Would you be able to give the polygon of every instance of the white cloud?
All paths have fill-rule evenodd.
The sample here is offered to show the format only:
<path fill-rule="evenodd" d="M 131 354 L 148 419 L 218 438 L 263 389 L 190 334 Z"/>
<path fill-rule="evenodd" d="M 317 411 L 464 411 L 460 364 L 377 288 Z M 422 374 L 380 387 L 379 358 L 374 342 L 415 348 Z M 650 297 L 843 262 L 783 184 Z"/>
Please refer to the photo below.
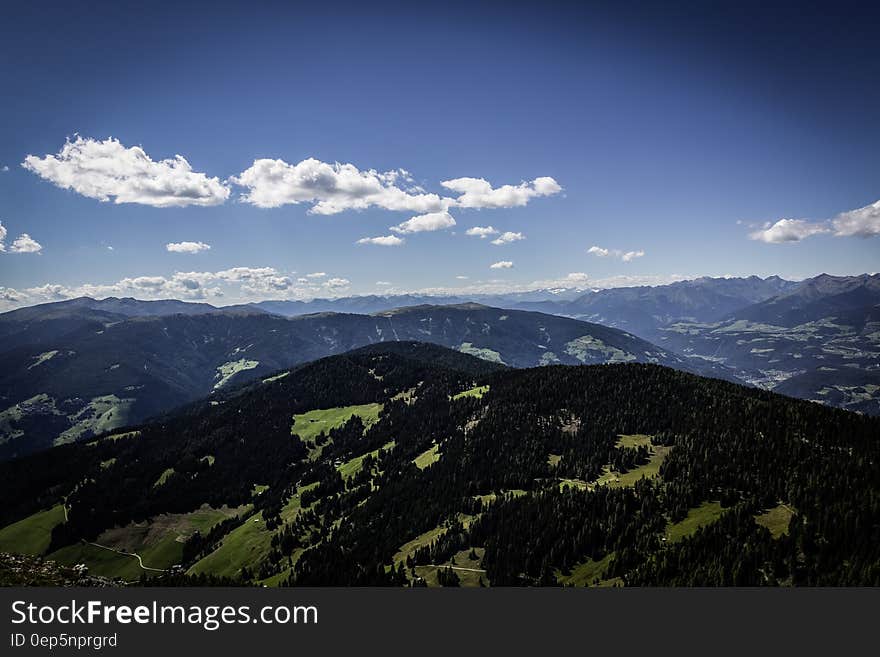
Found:
<path fill-rule="evenodd" d="M 872 204 L 859 209 L 846 212 L 840 214 L 832 220 L 835 236 L 849 236 L 868 237 L 880 235 L 880 200 Z"/>
<path fill-rule="evenodd" d="M 380 173 L 374 169 L 362 170 L 350 163 L 326 163 L 311 157 L 293 165 L 281 159 L 256 159 L 251 166 L 230 181 L 247 189 L 241 196 L 242 201 L 263 208 L 276 208 L 288 204 L 311 203 L 309 213 L 329 215 L 349 210 L 362 210 L 374 207 L 392 211 L 411 211 L 423 216 L 444 217 L 446 223 L 441 229 L 455 224 L 448 212 L 449 208 L 506 208 L 526 205 L 533 198 L 554 195 L 563 189 L 552 177 L 542 177 L 515 185 L 505 185 L 495 188 L 483 178 L 458 178 L 440 182 L 444 188 L 459 193 L 455 198 L 427 192 L 420 186 L 414 184 L 411 174 L 402 168 Z M 409 221 L 397 227 L 402 232 L 419 232 L 405 228 Z"/>
<path fill-rule="evenodd" d="M 391 286 L 392 284 L 391 282 L 387 281 L 376 281 L 375 285 L 383 287 Z"/>
<path fill-rule="evenodd" d="M 24 233 L 14 240 L 10 248 L 10 252 L 15 253 L 39 253 L 42 249 L 42 245 L 30 237 L 27 233 Z"/>
<path fill-rule="evenodd" d="M 587 274 L 583 272 L 571 272 L 565 276 L 563 280 L 566 284 L 570 284 L 574 285 L 579 284 L 584 284 L 588 282 L 589 278 Z"/>
<path fill-rule="evenodd" d="M 557 194 L 563 189 L 552 177 L 541 177 L 515 185 L 503 185 L 496 188 L 483 178 L 463 177 L 440 182 L 444 188 L 458 193 L 451 197 L 426 192 L 404 168 L 381 172 L 374 169 L 362 170 L 349 163 L 326 163 L 311 157 L 292 165 L 281 159 L 256 158 L 250 167 L 225 181 L 194 170 L 183 156 L 155 161 L 139 146 L 126 147 L 113 137 L 102 141 L 77 136 L 72 141 L 68 139 L 58 153 L 42 156 L 28 155 L 21 166 L 58 186 L 98 200 L 118 203 L 136 203 L 159 207 L 198 205 L 209 206 L 225 203 L 230 194 L 230 182 L 243 187 L 242 200 L 258 207 L 273 208 L 289 204 L 309 203 L 311 213 L 328 215 L 350 210 L 361 210 L 373 207 L 399 212 L 409 211 L 423 216 L 445 213 L 452 207 L 473 208 L 508 208 L 526 205 L 531 199 Z"/>
<path fill-rule="evenodd" d="M 17 290 L 10 288 L 0 286 L 0 308 L 6 308 L 13 307 L 26 302 L 27 301 L 27 297 Z"/>
<path fill-rule="evenodd" d="M 803 219 L 780 219 L 774 223 L 766 222 L 761 229 L 749 233 L 749 239 L 771 243 L 797 242 L 814 235 L 823 234 L 831 234 L 836 237 L 850 237 L 854 236 L 865 238 L 880 235 L 880 200 L 870 205 L 857 209 L 840 213 L 831 220 L 819 222 L 813 222 Z"/>
<path fill-rule="evenodd" d="M 78 136 L 72 141 L 68 140 L 56 155 L 47 154 L 43 158 L 28 154 L 21 166 L 64 189 L 70 189 L 84 196 L 105 202 L 112 199 L 116 204 L 135 203 L 157 207 L 212 206 L 224 203 L 230 194 L 230 188 L 218 179 L 199 172 L 194 172 L 186 159 L 180 155 L 154 162 L 140 146 L 126 148 L 118 140 L 111 138 L 102 141 Z"/>
<path fill-rule="evenodd" d="M 279 159 L 256 159 L 248 169 L 230 180 L 249 190 L 240 197 L 246 202 L 262 208 L 273 208 L 288 204 L 312 203 L 311 213 L 329 215 L 352 209 L 361 210 L 374 206 L 393 211 L 432 212 L 446 209 L 439 195 L 407 191 L 396 185 L 398 181 L 408 182 L 412 179 L 405 170 L 400 169 L 382 173 L 372 169 L 363 171 L 351 164 L 327 163 L 310 158 L 293 165 Z"/>
<path fill-rule="evenodd" d="M 494 235 L 500 232 L 491 225 L 485 227 L 477 226 L 467 229 L 465 234 L 469 236 L 476 236 L 480 238 L 480 239 L 484 239 L 490 235 Z"/>
<path fill-rule="evenodd" d="M 508 208 L 526 205 L 532 198 L 553 195 L 562 191 L 561 187 L 552 177 L 539 177 L 530 182 L 524 182 L 518 185 L 505 185 L 495 188 L 484 178 L 463 177 L 440 182 L 443 187 L 461 194 L 452 201 L 455 206 L 467 208 Z"/>
<path fill-rule="evenodd" d="M 327 276 L 327 273 L 323 272 L 313 272 L 315 273 L 310 273 L 306 275 L 306 278 L 311 279 L 318 279 L 323 278 Z"/>
<path fill-rule="evenodd" d="M 437 212 L 414 216 L 396 226 L 390 228 L 391 231 L 403 234 L 408 234 L 420 232 L 430 232 L 449 228 L 456 225 L 455 219 L 446 211 Z"/>
<path fill-rule="evenodd" d="M 10 170 L 8 165 L 5 165 L 0 168 L 0 172 L 7 172 Z"/>
<path fill-rule="evenodd" d="M 261 294 L 274 293 L 289 290 L 293 285 L 292 279 L 271 267 L 254 268 L 250 267 L 237 267 L 217 272 L 213 275 L 218 280 L 241 284 L 243 292 L 254 294 Z M 198 274 L 192 274 L 193 278 Z"/>
<path fill-rule="evenodd" d="M 455 278 L 459 280 L 468 280 L 469 278 L 468 276 L 462 275 L 457 275 Z"/>
<path fill-rule="evenodd" d="M 27 233 L 23 233 L 16 238 L 8 248 L 9 253 L 38 253 L 42 250 L 42 246 Z M 5 226 L 0 221 L 0 253 L 7 252 L 7 246 L 5 242 L 8 232 Z"/>
<path fill-rule="evenodd" d="M 610 249 L 597 246 L 594 245 L 587 249 L 587 253 L 601 258 L 610 257 L 618 258 L 624 262 L 630 262 L 637 258 L 643 257 L 646 253 L 642 250 L 635 250 L 624 252 L 618 249 Z"/>
<path fill-rule="evenodd" d="M 612 277 L 597 279 L 590 279 L 582 272 L 573 272 L 560 277 L 521 283 L 498 279 L 475 281 L 459 286 L 442 286 L 402 289 L 396 289 L 394 293 L 407 294 L 429 294 L 461 297 L 461 296 L 481 294 L 500 294 L 532 291 L 542 289 L 570 288 L 585 289 L 600 289 L 622 287 L 663 285 L 683 280 L 691 280 L 698 276 L 677 274 L 661 275 L 617 275 Z"/>
<path fill-rule="evenodd" d="M 200 241 L 195 242 L 191 241 L 184 241 L 182 242 L 166 244 L 166 250 L 169 252 L 178 253 L 193 254 L 212 249 L 210 245 Z"/>
<path fill-rule="evenodd" d="M 496 245 L 502 245 L 511 243 L 517 241 L 524 240 L 525 238 L 523 234 L 519 232 L 512 232 L 508 231 L 501 234 L 496 240 L 492 240 L 491 244 Z"/>
<path fill-rule="evenodd" d="M 383 246 L 398 246 L 404 244 L 405 240 L 393 235 L 388 235 L 384 236 L 367 237 L 357 240 L 357 244 L 369 244 Z"/>
<path fill-rule="evenodd" d="M 781 219 L 771 225 L 767 222 L 762 229 L 750 233 L 749 239 L 770 243 L 796 242 L 813 235 L 830 232 L 828 226 L 799 219 Z"/>
<path fill-rule="evenodd" d="M 514 266 L 513 262 L 509 261 L 500 261 L 494 263 L 490 265 L 490 269 L 509 269 Z"/>
<path fill-rule="evenodd" d="M 163 299 L 172 298 L 190 301 L 211 301 L 221 299 L 226 303 L 243 303 L 266 299 L 306 299 L 318 296 L 330 297 L 347 294 L 352 282 L 346 278 L 332 276 L 325 281 L 303 277 L 296 282 L 284 272 L 271 267 L 234 267 L 226 270 L 216 271 L 176 272 L 171 275 L 150 275 L 127 277 L 112 283 L 86 283 L 75 285 L 63 285 L 51 283 L 20 290 L 0 287 L 0 309 L 5 310 L 21 306 L 86 296 L 97 298 L 129 296 L 140 299 Z"/>

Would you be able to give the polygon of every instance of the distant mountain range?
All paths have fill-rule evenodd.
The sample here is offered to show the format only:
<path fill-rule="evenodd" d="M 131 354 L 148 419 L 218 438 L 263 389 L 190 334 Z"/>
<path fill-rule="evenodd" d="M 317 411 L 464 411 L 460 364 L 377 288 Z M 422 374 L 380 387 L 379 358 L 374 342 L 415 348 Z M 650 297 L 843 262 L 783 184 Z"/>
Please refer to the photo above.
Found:
<path fill-rule="evenodd" d="M 271 301 L 221 308 L 207 304 L 110 298 L 98 301 L 85 298 L 25 308 L 0 315 L 0 459 L 75 440 L 156 415 L 215 391 L 272 374 L 277 370 L 365 345 L 406 339 L 431 342 L 514 367 L 554 364 L 649 362 L 749 384 L 851 410 L 880 415 L 880 275 L 821 276 L 798 283 L 777 278 L 704 278 L 655 287 L 620 288 L 587 292 L 566 289 L 493 296 L 496 308 L 448 297 L 374 296 L 308 301 Z"/>
<path fill-rule="evenodd" d="M 321 312 L 332 312 L 370 314 L 409 306 L 428 305 L 456 305 L 464 303 L 478 303 L 492 307 L 541 311 L 540 305 L 546 303 L 554 310 L 558 309 L 555 304 L 563 304 L 582 297 L 586 291 L 578 288 L 554 288 L 502 294 L 438 295 L 401 294 L 397 295 L 365 295 L 328 299 L 265 301 L 255 303 L 248 306 L 271 313 L 290 317 Z M 566 314 L 556 312 L 552 314 Z"/>
<path fill-rule="evenodd" d="M 487 297 L 485 301 L 497 307 L 536 311 L 588 321 L 621 329 L 694 361 L 714 364 L 713 375 L 860 412 L 880 415 L 880 275 L 836 276 L 822 275 L 796 283 L 779 277 L 701 278 L 664 285 L 581 291 L 572 289 L 536 291 L 532 293 Z M 400 305 L 425 298 L 393 297 L 352 298 L 332 300 L 340 308 L 347 304 Z M 294 313 L 306 307 L 269 302 L 255 305 L 271 312 Z M 443 303 L 443 298 L 430 298 L 432 303 Z M 325 301 L 308 302 L 320 305 Z"/>
<path fill-rule="evenodd" d="M 848 277 L 819 276 L 808 280 L 782 294 L 730 313 L 715 321 L 677 321 L 664 326 L 656 336 L 657 342 L 687 357 L 712 361 L 730 370 L 739 380 L 790 395 L 871 414 L 880 414 L 880 274 Z"/>
<path fill-rule="evenodd" d="M 788 281 L 778 277 L 704 278 L 653 287 L 616 288 L 587 293 L 570 301 L 556 300 L 519 303 L 517 307 L 572 317 L 623 329 L 690 359 L 713 363 L 719 366 L 716 375 L 798 397 L 866 413 L 880 414 L 880 274 L 838 277 L 825 274 L 799 282 Z"/>
<path fill-rule="evenodd" d="M 55 445 L 72 442 L 155 415 L 226 387 L 269 375 L 282 368 L 375 343 L 406 340 L 431 341 L 496 363 L 519 367 L 558 363 L 650 362 L 693 371 L 710 371 L 710 363 L 691 362 L 623 331 L 578 320 L 539 313 L 492 308 L 476 304 L 409 307 L 371 315 L 323 313 L 288 318 L 245 307 L 219 310 L 210 306 L 111 299 L 99 302 L 83 299 L 14 311 L 0 316 L 0 332 L 7 346 L 0 354 L 0 459 Z"/>
<path fill-rule="evenodd" d="M 534 309 L 579 318 L 620 328 L 642 336 L 659 336 L 663 327 L 679 321 L 709 322 L 718 320 L 747 307 L 796 289 L 800 284 L 774 276 L 764 279 L 753 276 L 748 278 L 701 278 L 661 286 L 647 287 L 612 288 L 588 293 L 570 301 L 554 301 L 531 304 Z"/>

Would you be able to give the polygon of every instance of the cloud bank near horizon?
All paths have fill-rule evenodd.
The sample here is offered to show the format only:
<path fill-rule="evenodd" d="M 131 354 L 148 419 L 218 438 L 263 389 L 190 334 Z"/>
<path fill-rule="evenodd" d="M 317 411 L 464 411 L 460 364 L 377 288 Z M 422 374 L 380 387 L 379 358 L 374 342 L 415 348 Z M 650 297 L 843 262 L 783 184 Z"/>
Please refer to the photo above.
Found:
<path fill-rule="evenodd" d="M 216 271 L 175 272 L 170 275 L 147 275 L 123 278 L 113 283 L 89 283 L 70 285 L 52 283 L 20 289 L 0 286 L 0 311 L 4 312 L 21 307 L 76 298 L 85 296 L 98 299 L 110 297 L 131 297 L 144 300 L 173 299 L 191 302 L 220 302 L 224 305 L 255 302 L 263 300 L 300 300 L 354 296 L 350 291 L 352 283 L 349 279 L 320 272 L 294 278 L 295 272 L 284 272 L 272 267 L 246 267 L 242 266 Z M 675 274 L 666 276 L 651 275 L 639 276 L 624 275 L 593 279 L 583 272 L 572 272 L 560 277 L 520 283 L 499 279 L 470 281 L 467 276 L 456 276 L 459 285 L 412 288 L 395 286 L 389 281 L 377 281 L 375 285 L 383 295 L 403 295 L 456 296 L 509 294 L 539 290 L 570 289 L 586 290 L 637 285 L 661 285 L 698 277 Z M 489 269 L 502 270 L 513 268 L 511 261 L 500 261 Z"/>

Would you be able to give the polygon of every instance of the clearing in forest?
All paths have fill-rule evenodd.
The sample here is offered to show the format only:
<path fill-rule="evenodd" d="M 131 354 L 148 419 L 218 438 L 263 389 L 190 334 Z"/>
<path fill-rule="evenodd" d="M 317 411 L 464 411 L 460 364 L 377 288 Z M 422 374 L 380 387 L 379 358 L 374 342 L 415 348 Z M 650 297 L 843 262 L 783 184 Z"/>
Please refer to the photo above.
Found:
<path fill-rule="evenodd" d="M 50 509 L 38 512 L 0 529 L 0 551 L 38 556 L 43 554 L 49 546 L 52 532 L 55 527 L 65 521 L 64 509 L 62 504 L 58 504 Z"/>
<path fill-rule="evenodd" d="M 698 507 L 690 509 L 686 517 L 682 520 L 676 523 L 669 523 L 666 530 L 666 537 L 669 542 L 675 542 L 692 535 L 700 528 L 712 524 L 721 516 L 724 510 L 719 502 L 704 502 Z"/>
<path fill-rule="evenodd" d="M 613 471 L 606 465 L 606 471 L 595 481 L 596 485 L 607 485 L 613 487 L 631 487 L 642 478 L 652 479 L 659 476 L 659 469 L 672 447 L 652 444 L 650 435 L 634 434 L 632 435 L 620 435 L 616 447 L 621 448 L 627 447 L 634 448 L 645 446 L 649 451 L 649 461 L 624 473 Z"/>
<path fill-rule="evenodd" d="M 769 530 L 774 538 L 778 538 L 788 533 L 791 519 L 794 514 L 794 510 L 789 506 L 780 502 L 779 505 L 766 511 L 765 513 L 755 516 L 755 521 Z"/>
<path fill-rule="evenodd" d="M 315 445 L 315 440 L 322 432 L 326 434 L 331 430 L 342 426 L 352 417 L 356 415 L 361 418 L 366 428 L 378 421 L 378 417 L 383 405 L 378 403 L 356 405 L 313 410 L 302 414 L 294 415 L 291 430 L 291 434 L 299 436 L 300 440 L 310 448 L 309 460 L 317 460 L 320 456 L 323 446 Z"/>
<path fill-rule="evenodd" d="M 337 466 L 337 470 L 344 479 L 352 477 L 361 471 L 364 459 L 369 456 L 374 459 L 378 458 L 379 453 L 391 449 L 395 446 L 395 441 L 390 441 L 380 448 L 364 454 L 357 456 L 342 464 Z"/>
<path fill-rule="evenodd" d="M 484 385 L 480 386 L 474 387 L 456 394 L 451 398 L 455 400 L 468 397 L 473 397 L 479 399 L 489 391 L 489 385 Z"/>
<path fill-rule="evenodd" d="M 442 454 L 439 450 L 439 445 L 434 444 L 431 448 L 422 453 L 415 458 L 413 462 L 419 469 L 423 470 L 440 460 Z"/>
<path fill-rule="evenodd" d="M 558 584 L 578 587 L 601 586 L 603 581 L 606 581 L 604 575 L 614 557 L 614 552 L 610 552 L 597 562 L 591 558 L 572 567 L 570 573 L 564 575 L 558 568 L 555 572 Z"/>

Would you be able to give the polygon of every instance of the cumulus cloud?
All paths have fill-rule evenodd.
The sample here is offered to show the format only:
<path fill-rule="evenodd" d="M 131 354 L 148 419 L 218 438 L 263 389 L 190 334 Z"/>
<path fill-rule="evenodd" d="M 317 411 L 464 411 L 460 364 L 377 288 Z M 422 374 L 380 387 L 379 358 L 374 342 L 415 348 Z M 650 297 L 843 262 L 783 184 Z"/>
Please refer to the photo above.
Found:
<path fill-rule="evenodd" d="M 245 189 L 240 198 L 244 202 L 263 208 L 275 208 L 290 204 L 310 203 L 309 213 L 330 215 L 349 210 L 363 210 L 374 207 L 397 212 L 410 211 L 419 215 L 391 229 L 403 233 L 437 230 L 455 225 L 455 221 L 448 213 L 449 208 L 508 208 L 526 205 L 531 199 L 560 193 L 562 187 L 551 177 L 542 177 L 515 185 L 505 185 L 495 188 L 484 178 L 458 178 L 440 182 L 445 189 L 455 192 L 458 196 L 445 196 L 427 192 L 420 186 L 414 184 L 411 174 L 404 169 L 381 172 L 374 169 L 362 170 L 350 163 L 327 163 L 311 157 L 292 165 L 281 159 L 256 159 L 251 166 L 229 180 Z M 476 231 L 467 234 L 484 236 Z"/>
<path fill-rule="evenodd" d="M 14 240 L 10 248 L 10 252 L 15 253 L 39 253 L 42 249 L 42 245 L 30 237 L 27 233 L 24 233 Z"/>
<path fill-rule="evenodd" d="M 194 170 L 182 155 L 155 161 L 139 146 L 126 147 L 114 138 L 99 140 L 77 136 L 72 140 L 68 139 L 57 154 L 28 155 L 22 163 L 23 167 L 58 186 L 104 202 L 143 204 L 158 207 L 199 205 L 210 206 L 225 203 L 231 192 L 230 183 L 244 188 L 240 200 L 262 208 L 274 208 L 289 204 L 310 203 L 309 213 L 326 215 L 374 207 L 397 212 L 412 212 L 422 216 L 444 214 L 451 208 L 508 208 L 526 205 L 531 199 L 557 194 L 563 189 L 552 177 L 540 177 L 519 184 L 494 187 L 485 178 L 465 177 L 441 181 L 441 186 L 457 195 L 449 196 L 426 192 L 403 168 L 382 172 L 375 169 L 362 170 L 350 163 L 330 163 L 311 158 L 292 164 L 280 159 L 260 158 L 239 174 L 225 181 Z"/>
<path fill-rule="evenodd" d="M 318 279 L 323 278 L 327 276 L 327 272 L 314 272 L 306 275 L 306 278 L 311 279 Z"/>
<path fill-rule="evenodd" d="M 0 172 L 2 172 L 4 173 L 9 171 L 10 170 L 8 165 L 2 165 L 4 166 L 0 167 Z"/>
<path fill-rule="evenodd" d="M 868 237 L 880 235 L 880 200 L 872 204 L 859 209 L 846 212 L 840 214 L 832 220 L 832 224 L 835 236 L 843 237 L 848 236 Z"/>
<path fill-rule="evenodd" d="M 405 170 L 399 169 L 381 173 L 373 169 L 362 171 L 352 164 L 326 163 L 311 157 L 296 164 L 290 164 L 280 159 L 256 159 L 248 169 L 230 180 L 248 190 L 240 196 L 243 201 L 262 208 L 274 208 L 289 204 L 312 203 L 310 213 L 328 215 L 350 210 L 360 210 L 375 207 L 396 211 L 435 212 L 445 208 L 439 195 L 401 189 L 398 182 L 408 183 L 412 179 Z"/>
<path fill-rule="evenodd" d="M 829 228 L 823 224 L 813 223 L 799 219 L 782 219 L 772 224 L 768 223 L 761 229 L 750 233 L 749 239 L 770 243 L 796 242 L 813 235 L 830 232 Z"/>
<path fill-rule="evenodd" d="M 587 274 L 583 272 L 570 272 L 562 279 L 566 285 L 571 284 L 573 285 L 584 284 L 588 282 L 589 278 Z"/>
<path fill-rule="evenodd" d="M 23 254 L 26 253 L 39 253 L 42 249 L 42 245 L 35 240 L 27 233 L 23 233 L 16 238 L 8 248 L 5 242 L 8 232 L 5 226 L 0 221 L 0 253 L 6 252 Z"/>
<path fill-rule="evenodd" d="M 476 236 L 480 238 L 480 239 L 484 239 L 489 236 L 498 234 L 500 232 L 491 225 L 486 227 L 478 226 L 470 228 L 466 230 L 465 234 L 469 236 Z"/>
<path fill-rule="evenodd" d="M 490 269 L 509 269 L 514 266 L 513 262 L 509 261 L 499 261 L 490 265 Z"/>
<path fill-rule="evenodd" d="M 387 281 L 376 281 L 375 285 L 378 286 L 385 287 L 390 286 L 393 284 L 391 282 Z"/>
<path fill-rule="evenodd" d="M 210 245 L 200 241 L 184 241 L 182 242 L 166 244 L 166 251 L 174 253 L 194 254 L 211 249 Z"/>
<path fill-rule="evenodd" d="M 459 194 L 452 202 L 456 207 L 471 208 L 508 208 L 526 205 L 533 198 L 557 194 L 563 189 L 552 177 L 539 177 L 530 182 L 523 182 L 518 185 L 505 185 L 495 188 L 484 178 L 463 177 L 440 182 L 443 187 Z"/>
<path fill-rule="evenodd" d="M 455 219 L 446 211 L 437 212 L 414 216 L 396 226 L 389 228 L 393 232 L 407 234 L 421 232 L 428 232 L 446 229 L 456 225 Z"/>
<path fill-rule="evenodd" d="M 571 272 L 565 275 L 555 278 L 537 280 L 527 284 L 514 286 L 512 291 L 521 291 L 541 289 L 551 291 L 560 291 L 573 288 L 582 290 L 591 287 L 596 287 L 595 283 L 585 272 Z"/>
<path fill-rule="evenodd" d="M 57 154 L 44 156 L 28 155 L 21 166 L 64 189 L 70 189 L 84 196 L 106 202 L 112 199 L 115 204 L 136 203 L 155 207 L 212 206 L 224 203 L 230 194 L 230 188 L 217 178 L 193 171 L 188 161 L 180 155 L 155 162 L 139 145 L 127 148 L 111 137 L 103 141 L 78 136 L 72 141 L 68 140 Z"/>
<path fill-rule="evenodd" d="M 387 235 L 385 236 L 367 237 L 357 240 L 357 244 L 369 244 L 383 246 L 398 246 L 404 244 L 405 240 L 399 237 L 392 235 Z"/>
<path fill-rule="evenodd" d="M 20 304 L 27 301 L 25 296 L 16 289 L 0 286 L 0 307 L 5 308 Z"/>
<path fill-rule="evenodd" d="M 520 232 L 513 232 L 507 231 L 502 234 L 494 240 L 492 240 L 491 244 L 496 245 L 502 245 L 507 244 L 525 239 L 524 235 Z"/>
<path fill-rule="evenodd" d="M 618 258 L 624 262 L 630 262 L 633 260 L 644 256 L 645 252 L 642 250 L 623 251 L 618 249 L 610 249 L 597 246 L 594 245 L 587 249 L 587 253 L 601 258 L 610 257 Z"/>
<path fill-rule="evenodd" d="M 294 286 L 291 278 L 279 272 L 275 268 L 269 267 L 254 268 L 250 267 L 236 267 L 217 272 L 213 276 L 218 280 L 240 284 L 243 292 L 254 295 L 263 295 L 286 291 Z"/>
<path fill-rule="evenodd" d="M 870 205 L 839 214 L 831 220 L 815 222 L 804 219 L 781 219 L 773 223 L 767 222 L 760 229 L 749 233 L 749 239 L 770 243 L 798 242 L 814 235 L 831 234 L 835 237 L 860 237 L 865 238 L 880 235 L 880 200 Z"/>
<path fill-rule="evenodd" d="M 468 280 L 469 278 L 468 276 L 464 275 L 457 275 L 455 278 L 459 280 Z"/>
<path fill-rule="evenodd" d="M 252 302 L 263 299 L 306 299 L 318 296 L 337 296 L 347 294 L 352 283 L 346 278 L 335 276 L 322 280 L 303 277 L 296 282 L 286 273 L 271 267 L 246 267 L 242 266 L 216 271 L 176 272 L 170 275 L 147 275 L 127 277 L 112 283 L 86 283 L 78 285 L 63 285 L 51 283 L 19 290 L 0 287 L 0 309 L 5 310 L 21 306 L 86 296 L 97 298 L 129 296 L 141 299 L 163 299 L 172 298 L 190 301 L 211 301 L 221 299 L 226 303 Z"/>

